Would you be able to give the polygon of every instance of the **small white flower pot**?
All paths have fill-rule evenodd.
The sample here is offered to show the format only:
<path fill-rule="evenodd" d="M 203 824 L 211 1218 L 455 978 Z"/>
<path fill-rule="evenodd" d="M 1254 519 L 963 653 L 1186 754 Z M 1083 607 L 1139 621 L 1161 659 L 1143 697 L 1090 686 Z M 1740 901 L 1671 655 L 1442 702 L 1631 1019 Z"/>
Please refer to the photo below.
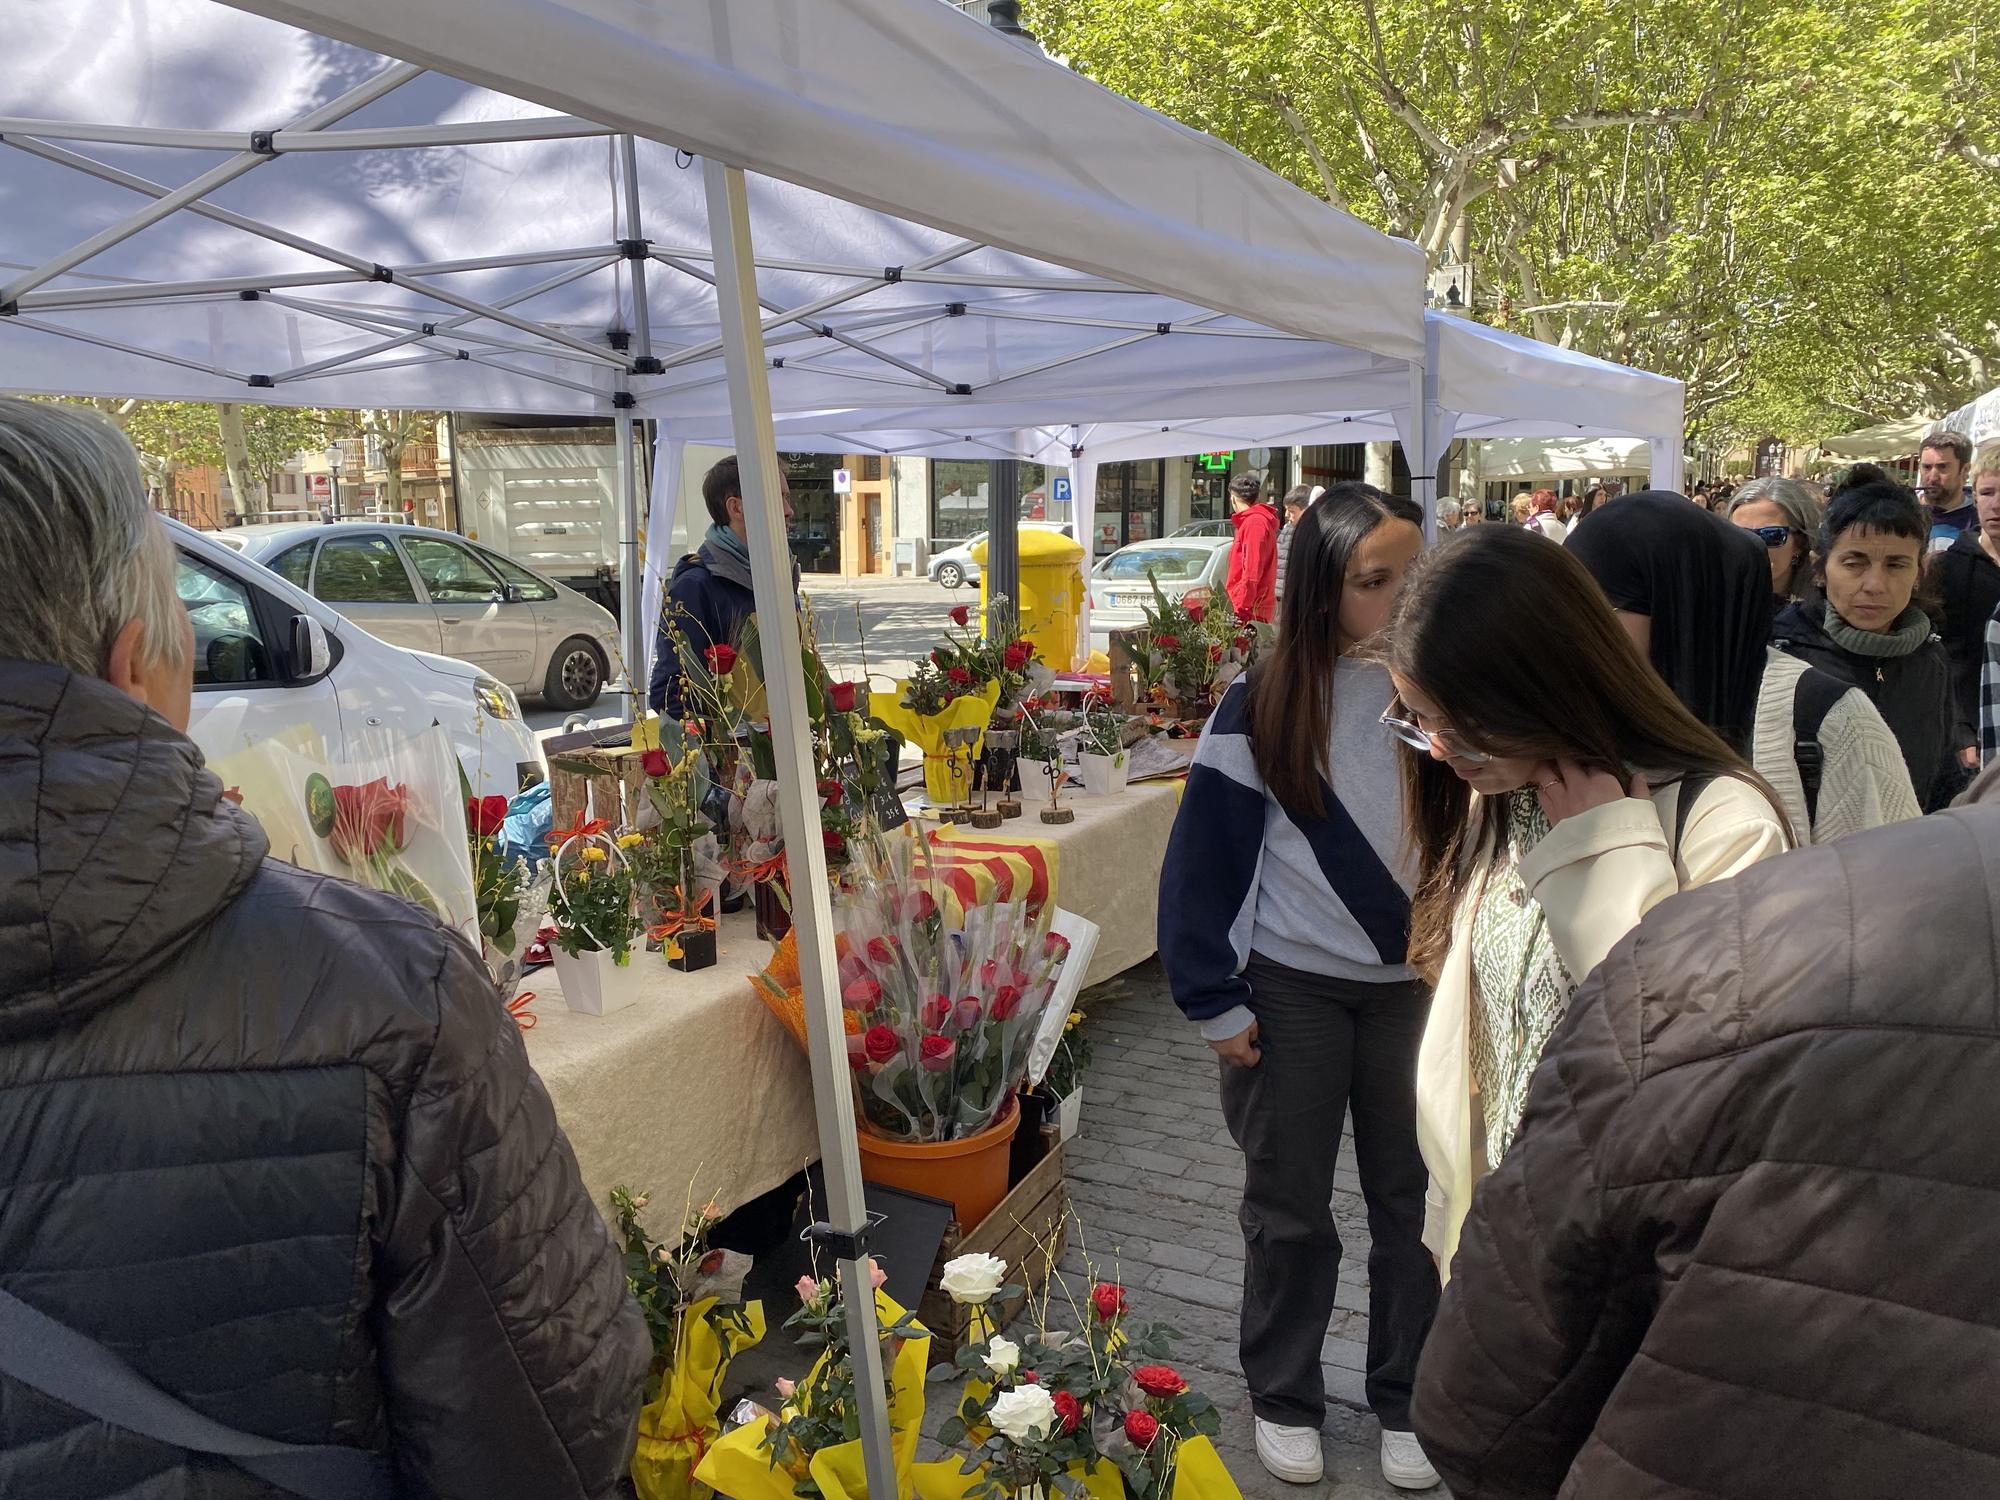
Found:
<path fill-rule="evenodd" d="M 1086 793 L 1094 795 L 1106 795 L 1124 791 L 1128 783 L 1129 752 L 1121 750 L 1114 755 L 1108 755 L 1086 752 L 1079 755 L 1079 777 Z"/>
<path fill-rule="evenodd" d="M 1079 1130 L 1084 1091 L 1080 1085 L 1058 1101 L 1057 1118 L 1060 1140 L 1067 1142 L 1075 1136 Z"/>
<path fill-rule="evenodd" d="M 552 947 L 552 956 L 567 1007 L 573 1011 L 595 1016 L 604 1016 L 628 1007 L 639 999 L 642 980 L 637 965 L 629 959 L 625 965 L 617 964 L 609 951 L 599 950 L 572 956 L 559 947 Z"/>

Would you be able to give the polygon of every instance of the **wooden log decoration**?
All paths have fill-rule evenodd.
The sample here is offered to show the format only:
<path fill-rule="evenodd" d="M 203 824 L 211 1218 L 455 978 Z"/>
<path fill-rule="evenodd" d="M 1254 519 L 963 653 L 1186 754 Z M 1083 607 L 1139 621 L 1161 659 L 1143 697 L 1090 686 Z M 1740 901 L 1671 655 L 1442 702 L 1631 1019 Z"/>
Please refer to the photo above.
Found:
<path fill-rule="evenodd" d="M 1067 776 L 1060 758 L 1054 758 L 1044 763 L 1044 770 L 1050 782 L 1050 807 L 1042 810 L 1040 814 L 1041 822 L 1048 825 L 1060 825 L 1072 823 L 1074 819 L 1074 810 L 1061 806 L 1060 789 Z"/>

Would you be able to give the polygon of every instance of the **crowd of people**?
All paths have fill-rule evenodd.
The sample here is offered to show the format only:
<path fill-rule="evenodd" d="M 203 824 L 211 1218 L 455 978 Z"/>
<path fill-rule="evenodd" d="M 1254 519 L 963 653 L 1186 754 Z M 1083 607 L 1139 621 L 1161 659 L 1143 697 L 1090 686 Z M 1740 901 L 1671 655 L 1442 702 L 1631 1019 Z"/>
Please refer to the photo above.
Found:
<path fill-rule="evenodd" d="M 1245 1161 L 1241 1350 L 1260 1460 L 1280 1480 L 1317 1481 L 1326 1398 L 1320 1360 L 1343 1252 L 1330 1201 L 1333 1164 L 1349 1117 L 1369 1228 L 1367 1392 L 1389 1483 L 1471 1496 L 1839 1496 L 2000 1493 L 2000 1433 L 1957 1387 L 2000 1351 L 1986 1214 L 2000 1166 L 1963 1137 L 1997 1084 L 2000 812 L 1950 806 L 1985 800 L 1976 703 L 2000 581 L 2000 462 L 1973 466 L 1975 525 L 1942 542 L 1970 457 L 1948 436 L 1926 451 L 1925 499 L 1874 466 L 1856 465 L 1821 498 L 1793 480 L 1760 479 L 1711 504 L 1664 492 L 1523 495 L 1516 526 L 1457 523 L 1427 547 L 1416 509 L 1365 484 L 1335 484 L 1290 523 L 1275 648 L 1225 694 L 1199 745 L 1161 877 L 1159 944 L 1175 999 L 1218 1056 L 1223 1111 Z"/>

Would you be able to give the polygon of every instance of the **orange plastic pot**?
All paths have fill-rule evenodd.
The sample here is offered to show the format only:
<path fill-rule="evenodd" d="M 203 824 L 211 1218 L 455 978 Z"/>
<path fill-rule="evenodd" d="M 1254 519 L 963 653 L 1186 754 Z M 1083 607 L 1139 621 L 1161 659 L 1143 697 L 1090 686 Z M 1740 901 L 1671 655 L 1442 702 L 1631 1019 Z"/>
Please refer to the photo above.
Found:
<path fill-rule="evenodd" d="M 858 1147 L 865 1180 L 951 1202 L 962 1233 L 971 1231 L 988 1216 L 1007 1194 L 1011 1142 L 1020 1121 L 1020 1111 L 1011 1096 L 994 1124 L 973 1136 L 942 1142 L 901 1142 L 858 1131 Z"/>

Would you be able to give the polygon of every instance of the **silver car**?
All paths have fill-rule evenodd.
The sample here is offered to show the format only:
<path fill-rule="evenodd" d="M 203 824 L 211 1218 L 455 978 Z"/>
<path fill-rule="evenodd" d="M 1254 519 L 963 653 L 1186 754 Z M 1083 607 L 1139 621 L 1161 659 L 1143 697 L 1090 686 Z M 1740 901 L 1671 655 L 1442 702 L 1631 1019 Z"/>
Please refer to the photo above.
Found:
<path fill-rule="evenodd" d="M 1192 593 L 1204 599 L 1221 595 L 1227 580 L 1233 537 L 1175 537 L 1129 544 L 1101 560 L 1089 578 L 1091 636 L 1093 645 L 1103 649 L 1112 630 L 1134 628 L 1144 623 L 1144 607 L 1153 602 L 1152 583 L 1156 580 L 1161 592 L 1174 601 Z"/>
<path fill-rule="evenodd" d="M 211 534 L 325 602 L 378 638 L 395 645 L 455 657 L 475 664 L 521 694 L 539 695 L 549 707 L 565 711 L 589 707 L 624 670 L 617 622 L 609 612 L 576 592 L 455 533 L 417 526 L 345 522 L 249 525 Z"/>

